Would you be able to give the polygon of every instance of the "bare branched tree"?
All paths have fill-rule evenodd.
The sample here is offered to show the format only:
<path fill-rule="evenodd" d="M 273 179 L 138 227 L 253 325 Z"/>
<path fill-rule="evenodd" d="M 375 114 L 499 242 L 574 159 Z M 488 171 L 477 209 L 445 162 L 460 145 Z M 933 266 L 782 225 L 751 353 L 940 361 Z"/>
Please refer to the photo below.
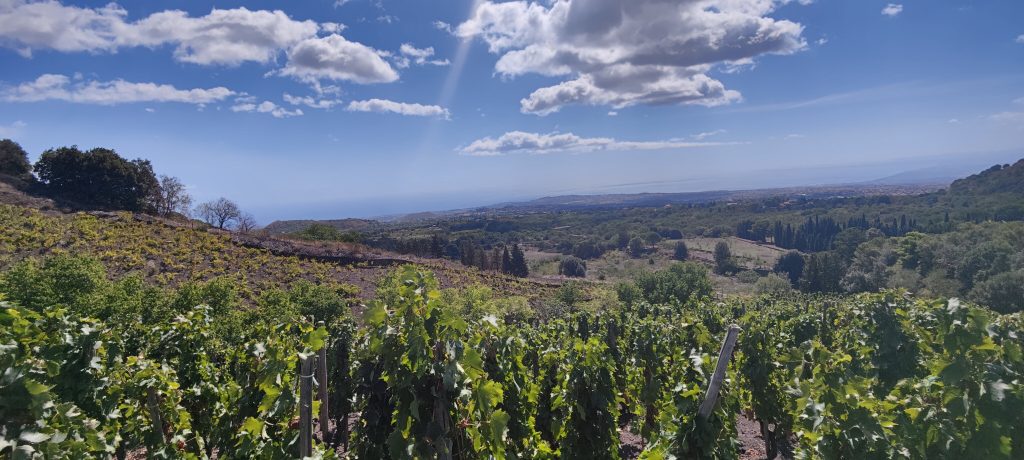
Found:
<path fill-rule="evenodd" d="M 241 212 L 237 204 L 225 198 L 220 198 L 216 200 L 200 204 L 196 209 L 196 213 L 198 217 L 210 225 L 222 229 L 228 228 L 241 217 Z"/>
<path fill-rule="evenodd" d="M 184 215 L 188 215 L 192 202 L 192 197 L 187 193 L 185 185 L 176 177 L 161 175 L 159 181 L 159 190 L 155 205 L 157 211 L 160 216 L 167 217 L 171 216 L 175 213 L 179 213 Z"/>
<path fill-rule="evenodd" d="M 236 231 L 243 233 L 249 233 L 253 232 L 259 228 L 259 226 L 255 218 L 251 213 L 243 212 L 237 219 L 235 226 Z"/>

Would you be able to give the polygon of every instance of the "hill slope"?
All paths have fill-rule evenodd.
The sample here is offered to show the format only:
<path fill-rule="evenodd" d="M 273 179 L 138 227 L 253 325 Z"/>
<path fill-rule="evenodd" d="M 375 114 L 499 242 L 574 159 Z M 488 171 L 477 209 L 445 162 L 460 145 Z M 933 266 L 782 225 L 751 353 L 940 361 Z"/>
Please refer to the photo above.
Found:
<path fill-rule="evenodd" d="M 443 288 L 484 283 L 503 295 L 525 295 L 532 298 L 546 291 L 550 285 L 460 267 L 445 261 L 423 261 L 340 244 L 322 245 L 231 234 L 129 213 L 82 213 L 68 214 L 0 204 L 0 269 L 22 260 L 56 254 L 87 255 L 100 260 L 114 276 L 136 273 L 155 285 L 171 287 L 192 281 L 206 281 L 217 278 L 235 283 L 242 298 L 252 299 L 269 289 L 283 287 L 300 280 L 322 283 L 352 284 L 355 293 L 362 298 L 372 297 L 378 280 L 396 264 L 413 263 L 436 272 Z"/>

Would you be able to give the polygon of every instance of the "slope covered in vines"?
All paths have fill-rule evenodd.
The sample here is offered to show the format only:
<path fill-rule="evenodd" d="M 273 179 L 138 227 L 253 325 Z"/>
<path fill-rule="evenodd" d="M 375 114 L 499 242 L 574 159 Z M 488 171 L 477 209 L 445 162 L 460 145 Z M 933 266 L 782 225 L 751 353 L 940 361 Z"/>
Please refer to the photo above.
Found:
<path fill-rule="evenodd" d="M 297 454 L 298 359 L 328 347 L 331 437 L 315 443 L 315 456 L 358 458 L 622 458 L 620 440 L 627 431 L 640 440 L 640 458 L 738 458 L 736 418 L 745 409 L 763 423 L 769 450 L 796 439 L 795 454 L 802 458 L 1017 458 L 1024 452 L 1022 318 L 955 301 L 920 301 L 896 292 L 845 297 L 762 298 L 755 301 L 718 302 L 682 295 L 654 305 L 637 296 L 600 310 L 571 310 L 544 322 L 505 310 L 499 302 L 470 302 L 463 293 L 442 291 L 433 275 L 407 266 L 385 278 L 357 324 L 341 294 L 314 284 L 271 292 L 256 309 L 225 308 L 216 289 L 158 289 L 127 279 L 106 282 L 93 261 L 58 256 L 38 264 L 22 263 L 0 276 L 6 301 L 0 314 L 3 382 L 0 388 L 3 451 L 57 458 L 147 456 L 181 458 L 294 458 Z M 734 321 L 744 328 L 720 398 L 708 418 L 697 415 L 726 329 Z"/>

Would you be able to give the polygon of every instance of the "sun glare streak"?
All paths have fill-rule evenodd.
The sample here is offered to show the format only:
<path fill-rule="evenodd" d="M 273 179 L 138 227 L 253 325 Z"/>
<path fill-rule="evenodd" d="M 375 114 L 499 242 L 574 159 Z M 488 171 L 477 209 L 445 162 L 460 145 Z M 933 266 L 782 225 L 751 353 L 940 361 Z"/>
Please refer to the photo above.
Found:
<path fill-rule="evenodd" d="M 447 108 L 454 98 L 466 64 L 473 39 L 472 37 L 456 37 L 459 42 L 448 73 L 439 94 L 437 105 Z M 431 121 L 422 139 L 418 150 L 420 156 L 424 155 L 427 147 L 433 144 L 438 135 L 441 124 L 449 120 L 436 119 Z M 474 0 L 467 13 L 467 19 L 474 13 L 483 0 Z M 454 116 L 460 116 L 456 112 Z"/>

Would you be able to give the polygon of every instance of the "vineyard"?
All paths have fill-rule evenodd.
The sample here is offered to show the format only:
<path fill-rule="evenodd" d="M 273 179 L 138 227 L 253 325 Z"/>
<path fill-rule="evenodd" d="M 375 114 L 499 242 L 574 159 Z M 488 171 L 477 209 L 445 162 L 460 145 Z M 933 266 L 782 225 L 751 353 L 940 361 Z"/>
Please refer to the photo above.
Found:
<path fill-rule="evenodd" d="M 320 399 L 302 408 L 303 380 L 312 379 L 328 395 L 327 424 L 316 429 L 310 456 L 328 458 L 567 458 L 739 458 L 736 419 L 746 412 L 760 422 L 767 452 L 790 451 L 798 458 L 1020 458 L 1024 453 L 1024 322 L 1019 314 L 999 316 L 988 309 L 958 302 L 914 300 L 896 292 L 845 297 L 808 297 L 721 302 L 697 300 L 658 305 L 636 300 L 598 312 L 574 311 L 544 322 L 454 299 L 441 291 L 434 276 L 407 265 L 386 278 L 360 318 L 352 317 L 344 294 L 309 283 L 277 294 L 277 301 L 248 309 L 224 308 L 217 290 L 204 285 L 187 292 L 146 287 L 135 281 L 107 281 L 93 261 L 58 256 L 39 263 L 21 263 L 0 277 L 6 299 L 0 313 L 0 421 L 0 451 L 15 458 L 151 457 L 160 458 L 298 458 L 304 439 L 300 411 L 320 414 Z M 743 328 L 718 401 L 706 417 L 699 414 L 725 332 L 734 321 Z M 326 351 L 325 377 L 316 378 L 307 365 L 320 350 Z"/>
<path fill-rule="evenodd" d="M 266 249 L 239 244 L 229 234 L 210 232 L 200 226 L 171 222 L 125 212 L 98 215 L 86 213 L 62 214 L 0 203 L 0 268 L 8 267 L 22 260 L 42 256 L 69 254 L 90 256 L 102 262 L 114 277 L 136 275 L 153 285 L 172 288 L 190 283 L 217 279 L 234 286 L 242 299 L 252 300 L 271 290 L 302 281 L 320 284 L 335 284 L 348 290 L 353 297 L 372 297 L 377 282 L 387 274 L 387 268 L 358 263 L 340 264 L 311 257 L 276 253 Z M 534 297 L 548 288 L 515 278 L 471 270 L 453 268 L 452 264 L 426 261 L 422 265 L 435 273 L 444 287 L 480 284 L 491 286 L 502 295 Z"/>

